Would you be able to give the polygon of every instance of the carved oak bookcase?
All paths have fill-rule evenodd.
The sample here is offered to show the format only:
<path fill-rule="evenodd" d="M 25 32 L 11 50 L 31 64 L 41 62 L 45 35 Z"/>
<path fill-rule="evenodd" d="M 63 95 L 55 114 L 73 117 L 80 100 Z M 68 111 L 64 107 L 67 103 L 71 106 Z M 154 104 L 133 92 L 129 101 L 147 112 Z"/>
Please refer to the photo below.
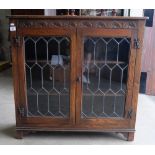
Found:
<path fill-rule="evenodd" d="M 22 138 L 24 132 L 39 131 L 89 131 L 112 132 L 121 133 L 130 141 L 134 139 L 135 126 L 139 86 L 141 67 L 141 60 L 143 37 L 145 18 L 129 17 L 95 17 L 61 16 L 56 17 L 48 16 L 10 16 L 10 35 L 12 55 L 13 65 L 14 87 L 14 92 L 16 115 L 16 128 L 17 138 Z"/>

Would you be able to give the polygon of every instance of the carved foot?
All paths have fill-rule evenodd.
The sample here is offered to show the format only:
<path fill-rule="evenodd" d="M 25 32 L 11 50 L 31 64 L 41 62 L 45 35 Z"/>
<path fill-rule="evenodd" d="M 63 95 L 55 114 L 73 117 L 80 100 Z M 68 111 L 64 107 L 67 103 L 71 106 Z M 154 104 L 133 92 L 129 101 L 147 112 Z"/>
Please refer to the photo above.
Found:
<path fill-rule="evenodd" d="M 133 141 L 134 139 L 134 134 L 136 133 L 132 132 L 128 132 L 127 141 Z"/>
<path fill-rule="evenodd" d="M 127 140 L 128 141 L 133 141 L 134 139 L 134 132 L 121 132 L 122 135 L 123 133 L 123 135 Z"/>

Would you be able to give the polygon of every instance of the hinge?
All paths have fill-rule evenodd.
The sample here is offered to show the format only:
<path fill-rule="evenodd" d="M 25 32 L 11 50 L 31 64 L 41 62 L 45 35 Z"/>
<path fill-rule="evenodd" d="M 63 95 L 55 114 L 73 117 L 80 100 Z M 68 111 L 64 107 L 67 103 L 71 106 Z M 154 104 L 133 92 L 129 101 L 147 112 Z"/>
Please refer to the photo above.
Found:
<path fill-rule="evenodd" d="M 19 107 L 18 106 L 17 111 L 21 116 L 22 117 L 26 116 L 25 115 L 25 108 L 23 107 Z"/>
<path fill-rule="evenodd" d="M 13 37 L 12 39 L 12 43 L 14 46 L 19 47 L 20 45 L 20 37 L 18 35 L 17 37 Z"/>
<path fill-rule="evenodd" d="M 134 41 L 134 47 L 135 49 L 139 49 L 140 48 L 140 44 L 139 39 L 135 38 Z"/>
<path fill-rule="evenodd" d="M 133 110 L 134 109 L 130 108 L 127 113 L 127 118 L 130 119 L 131 119 L 133 114 Z"/>

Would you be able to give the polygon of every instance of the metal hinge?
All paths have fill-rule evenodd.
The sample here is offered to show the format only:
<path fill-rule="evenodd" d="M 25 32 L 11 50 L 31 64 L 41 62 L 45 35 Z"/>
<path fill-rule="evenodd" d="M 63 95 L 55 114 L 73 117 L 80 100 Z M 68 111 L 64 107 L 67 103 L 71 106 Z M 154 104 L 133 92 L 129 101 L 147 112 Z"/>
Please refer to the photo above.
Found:
<path fill-rule="evenodd" d="M 134 109 L 130 108 L 127 113 L 127 118 L 130 119 L 131 119 L 133 114 L 133 110 Z"/>
<path fill-rule="evenodd" d="M 140 44 L 139 39 L 135 38 L 134 41 L 134 47 L 135 49 L 139 49 L 140 48 Z"/>
<path fill-rule="evenodd" d="M 25 115 L 25 108 L 23 107 L 19 107 L 18 106 L 17 111 L 21 116 L 22 117 L 26 116 Z"/>

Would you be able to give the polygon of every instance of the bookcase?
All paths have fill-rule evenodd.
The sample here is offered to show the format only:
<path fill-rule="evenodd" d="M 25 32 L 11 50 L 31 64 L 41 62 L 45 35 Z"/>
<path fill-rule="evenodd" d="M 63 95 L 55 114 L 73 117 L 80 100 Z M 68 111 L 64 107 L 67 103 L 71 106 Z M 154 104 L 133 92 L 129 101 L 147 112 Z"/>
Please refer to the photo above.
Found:
<path fill-rule="evenodd" d="M 104 17 L 60 16 L 10 16 L 10 35 L 12 54 L 14 82 L 14 89 L 16 116 L 16 128 L 17 138 L 22 138 L 24 132 L 39 131 L 79 131 L 112 132 L 121 133 L 125 136 L 127 140 L 132 141 L 134 138 L 137 104 L 141 68 L 141 58 L 143 39 L 144 26 L 146 18 L 130 17 Z"/>

